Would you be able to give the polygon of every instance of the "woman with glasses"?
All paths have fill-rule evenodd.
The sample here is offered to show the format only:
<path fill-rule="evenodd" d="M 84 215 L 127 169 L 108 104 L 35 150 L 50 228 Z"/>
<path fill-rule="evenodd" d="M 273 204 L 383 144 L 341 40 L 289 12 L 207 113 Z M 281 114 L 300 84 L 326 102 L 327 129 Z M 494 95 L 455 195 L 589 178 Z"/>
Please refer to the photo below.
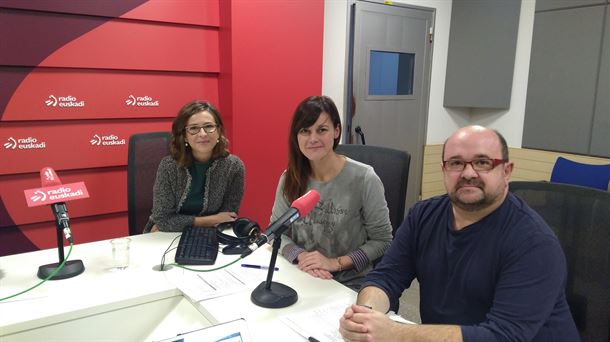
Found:
<path fill-rule="evenodd" d="M 302 101 L 294 111 L 289 138 L 289 159 L 287 168 L 280 178 L 273 207 L 271 221 L 278 219 L 289 207 L 291 202 L 311 189 L 316 189 L 322 197 L 317 205 L 307 216 L 292 223 L 282 241 L 282 254 L 290 261 L 298 264 L 299 269 L 317 278 L 334 279 L 357 290 L 363 277 L 372 267 L 372 262 L 381 257 L 392 240 L 392 230 L 389 218 L 389 211 L 385 200 L 383 185 L 371 166 L 353 160 L 335 152 L 341 136 L 340 118 L 336 107 L 332 100 L 325 96 L 313 96 Z"/>
<path fill-rule="evenodd" d="M 153 191 L 153 204 L 152 213 L 144 231 L 182 231 L 185 226 L 211 227 L 223 222 L 235 221 L 244 191 L 244 166 L 242 161 L 227 150 L 228 140 L 225 135 L 225 131 L 219 111 L 209 102 L 194 101 L 185 105 L 178 113 L 172 124 L 172 133 L 170 149 L 170 155 L 162 159 L 158 168 Z"/>

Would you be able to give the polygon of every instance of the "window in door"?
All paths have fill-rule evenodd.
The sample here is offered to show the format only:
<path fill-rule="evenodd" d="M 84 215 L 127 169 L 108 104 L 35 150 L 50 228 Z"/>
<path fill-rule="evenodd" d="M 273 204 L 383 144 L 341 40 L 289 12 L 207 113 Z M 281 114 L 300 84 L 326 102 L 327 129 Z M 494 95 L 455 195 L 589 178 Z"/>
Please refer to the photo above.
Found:
<path fill-rule="evenodd" d="M 415 59 L 415 54 L 411 53 L 394 52 L 388 51 L 370 50 L 369 71 L 369 84 L 368 91 L 369 95 L 385 96 L 400 95 L 413 95 L 413 83 Z"/>

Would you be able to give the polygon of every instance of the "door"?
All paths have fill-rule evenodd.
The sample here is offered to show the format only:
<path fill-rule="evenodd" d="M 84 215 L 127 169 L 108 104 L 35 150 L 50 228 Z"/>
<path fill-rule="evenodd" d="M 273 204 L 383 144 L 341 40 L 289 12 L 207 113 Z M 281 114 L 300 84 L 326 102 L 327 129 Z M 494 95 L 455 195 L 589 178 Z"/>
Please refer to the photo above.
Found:
<path fill-rule="evenodd" d="M 408 152 L 411 156 L 406 205 L 406 209 L 420 199 L 424 147 L 426 136 L 432 42 L 432 33 L 434 10 L 417 7 L 389 5 L 362 1 L 357 1 L 352 6 L 352 25 L 351 42 L 353 42 L 351 59 L 352 69 L 348 77 L 348 94 L 347 109 L 346 128 L 350 132 L 347 136 L 347 143 L 362 143 L 363 137 L 366 144 L 394 148 Z"/>

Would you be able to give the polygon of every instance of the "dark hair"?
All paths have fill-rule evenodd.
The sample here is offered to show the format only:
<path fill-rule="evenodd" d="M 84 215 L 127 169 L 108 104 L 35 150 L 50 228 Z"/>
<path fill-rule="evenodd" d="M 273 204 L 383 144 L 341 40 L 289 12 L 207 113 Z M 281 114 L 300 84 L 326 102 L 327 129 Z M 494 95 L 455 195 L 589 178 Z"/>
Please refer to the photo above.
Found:
<path fill-rule="evenodd" d="M 185 133 L 185 128 L 190 117 L 201 112 L 206 111 L 212 115 L 217 126 L 217 131 L 219 135 L 219 141 L 214 148 L 212 152 L 211 160 L 227 156 L 229 152 L 227 148 L 229 142 L 225 135 L 224 126 L 219 112 L 210 102 L 195 100 L 188 103 L 180 109 L 172 124 L 170 151 L 171 155 L 176 161 L 179 166 L 188 167 L 193 163 L 193 156 L 189 146 L 186 146 Z"/>
<path fill-rule="evenodd" d="M 284 194 L 290 203 L 305 193 L 309 177 L 311 173 L 311 167 L 309 161 L 302 153 L 299 148 L 297 137 L 300 130 L 311 126 L 316 122 L 322 113 L 327 113 L 333 124 L 333 128 L 339 127 L 339 133 L 338 137 L 334 139 L 333 151 L 339 143 L 341 134 L 341 126 L 339 113 L 332 99 L 326 96 L 312 96 L 303 100 L 297 107 L 293 115 L 288 141 L 289 145 L 288 166 L 286 172 L 283 189 Z"/>
<path fill-rule="evenodd" d="M 501 133 L 494 129 L 490 130 L 495 133 L 501 145 L 501 155 L 503 160 L 509 160 L 509 151 L 507 143 L 505 139 Z M 442 150 L 442 154 L 441 156 L 443 162 L 444 160 L 445 147 L 449 138 L 447 138 L 443 144 Z"/>

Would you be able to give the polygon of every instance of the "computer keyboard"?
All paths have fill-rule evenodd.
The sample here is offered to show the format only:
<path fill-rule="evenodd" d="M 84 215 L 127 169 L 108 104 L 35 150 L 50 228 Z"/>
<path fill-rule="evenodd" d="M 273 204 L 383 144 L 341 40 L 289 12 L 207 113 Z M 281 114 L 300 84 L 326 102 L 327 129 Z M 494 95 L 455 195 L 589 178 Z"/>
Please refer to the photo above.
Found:
<path fill-rule="evenodd" d="M 177 264 L 188 265 L 210 265 L 214 264 L 218 253 L 219 246 L 216 233 L 216 229 L 196 227 L 189 226 L 184 229 L 177 248 L 175 256 L 175 261 Z"/>

